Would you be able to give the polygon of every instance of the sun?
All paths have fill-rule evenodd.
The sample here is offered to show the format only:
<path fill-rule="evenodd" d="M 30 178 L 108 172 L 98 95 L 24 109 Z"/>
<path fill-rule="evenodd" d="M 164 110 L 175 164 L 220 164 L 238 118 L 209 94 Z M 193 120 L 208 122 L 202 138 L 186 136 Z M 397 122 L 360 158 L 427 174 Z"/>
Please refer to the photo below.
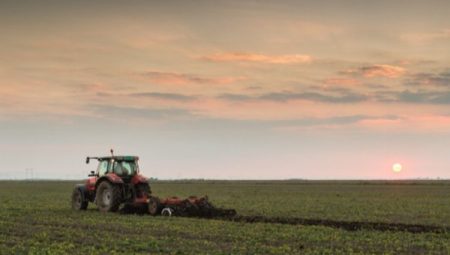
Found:
<path fill-rule="evenodd" d="M 397 163 L 393 164 L 392 168 L 393 172 L 398 173 L 402 171 L 402 165 L 400 163 Z"/>

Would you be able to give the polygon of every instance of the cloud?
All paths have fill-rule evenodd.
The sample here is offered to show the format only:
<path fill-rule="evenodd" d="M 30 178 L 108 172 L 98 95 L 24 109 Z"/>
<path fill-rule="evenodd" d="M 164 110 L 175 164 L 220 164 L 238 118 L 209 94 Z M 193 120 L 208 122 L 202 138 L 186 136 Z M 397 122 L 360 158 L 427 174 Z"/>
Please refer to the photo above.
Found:
<path fill-rule="evenodd" d="M 405 90 L 400 92 L 381 92 L 377 93 L 377 101 L 384 102 L 412 103 L 421 104 L 450 104 L 450 91 L 420 91 L 414 92 L 409 90 Z"/>
<path fill-rule="evenodd" d="M 450 104 L 450 92 L 417 92 L 403 91 L 397 95 L 397 99 L 402 102 L 419 103 L 443 104 Z"/>
<path fill-rule="evenodd" d="M 406 81 L 406 85 L 413 86 L 435 86 L 450 87 L 450 70 L 449 70 L 439 73 L 420 73 L 412 75 L 409 80 Z"/>
<path fill-rule="evenodd" d="M 359 73 L 366 77 L 377 77 L 396 78 L 402 76 L 405 72 L 406 71 L 403 67 L 388 65 L 374 65 L 370 66 L 365 66 L 358 69 Z"/>
<path fill-rule="evenodd" d="M 150 71 L 141 74 L 146 78 L 152 82 L 160 84 L 182 85 L 197 84 L 226 84 L 233 83 L 238 81 L 246 79 L 242 77 L 222 77 L 212 78 L 199 76 L 197 75 L 181 73 L 167 72 Z"/>
<path fill-rule="evenodd" d="M 359 80 L 351 78 L 328 78 L 330 79 L 325 79 L 323 83 L 326 85 L 333 85 L 350 86 L 356 86 L 361 84 L 361 82 Z"/>
<path fill-rule="evenodd" d="M 280 93 L 272 93 L 264 94 L 258 98 L 263 99 L 274 101 L 283 101 L 281 102 L 292 100 L 305 100 L 322 102 L 333 103 L 350 103 L 363 101 L 367 99 L 366 96 L 358 94 L 352 93 L 341 95 L 328 95 L 315 92 L 297 93 L 287 93 L 284 92 Z"/>
<path fill-rule="evenodd" d="M 257 98 L 252 96 L 241 94 L 240 94 L 225 93 L 218 96 L 217 97 L 217 98 L 226 100 L 231 101 L 243 101 L 256 100 Z"/>
<path fill-rule="evenodd" d="M 271 93 L 268 93 L 256 96 L 252 96 L 240 94 L 222 94 L 218 96 L 219 99 L 223 99 L 231 101 L 253 101 L 257 100 L 262 101 L 285 102 L 296 100 L 303 100 L 320 102 L 329 103 L 352 103 L 364 101 L 368 99 L 368 97 L 364 95 L 350 92 L 342 93 L 338 95 L 332 95 L 315 92 L 294 93 L 290 92 L 275 92 Z"/>
<path fill-rule="evenodd" d="M 334 93 L 353 93 L 352 90 L 352 89 L 345 87 L 338 86 L 334 86 L 320 85 L 322 86 L 315 85 L 314 85 L 306 87 L 311 91 L 329 92 Z"/>
<path fill-rule="evenodd" d="M 71 87 L 74 91 L 78 93 L 80 92 L 87 93 L 96 94 L 100 93 L 100 94 L 104 93 L 108 93 L 108 90 L 110 90 L 110 88 L 107 84 L 99 82 L 93 82 L 91 83 L 85 83 L 75 84 L 72 86 Z"/>
<path fill-rule="evenodd" d="M 366 115 L 345 115 L 343 116 L 334 116 L 319 118 L 313 117 L 279 120 L 229 120 L 225 121 L 221 120 L 214 120 L 214 122 L 218 122 L 217 126 L 221 127 L 232 124 L 234 126 L 238 126 L 244 129 L 252 130 L 259 129 L 266 129 L 264 128 L 275 130 L 293 132 L 306 130 L 329 129 L 346 128 L 353 127 L 358 128 L 362 126 L 374 126 L 375 123 L 389 123 L 394 124 L 405 120 L 403 117 L 395 115 L 382 115 L 378 116 Z"/>
<path fill-rule="evenodd" d="M 335 127 L 344 126 L 361 123 L 370 120 L 401 120 L 402 118 L 396 115 L 384 115 L 380 116 L 364 115 L 350 115 L 321 117 L 312 117 L 265 120 L 249 119 L 217 118 L 193 112 L 188 110 L 176 108 L 148 108 L 127 107 L 108 105 L 88 105 L 89 109 L 95 113 L 99 117 L 120 121 L 132 119 L 154 121 L 177 120 L 185 120 L 192 124 L 191 120 L 195 119 L 195 123 L 202 123 L 202 126 L 209 127 L 214 129 L 219 128 L 243 128 L 248 129 L 257 128 L 280 129 L 319 127 Z"/>
<path fill-rule="evenodd" d="M 87 108 L 97 114 L 101 115 L 102 117 L 117 118 L 131 118 L 156 119 L 163 119 L 177 117 L 191 117 L 194 115 L 189 111 L 184 109 L 172 108 L 144 108 L 126 107 L 122 107 L 110 105 L 89 105 Z"/>
<path fill-rule="evenodd" d="M 178 93 L 169 93 L 149 92 L 145 92 L 143 93 L 136 93 L 130 94 L 130 96 L 139 97 L 147 97 L 151 98 L 167 100 L 180 101 L 184 102 L 191 101 L 198 99 L 196 96 L 180 94 Z"/>
<path fill-rule="evenodd" d="M 202 127 L 207 129 L 214 130 L 225 128 L 228 130 L 232 129 L 243 130 L 273 130 L 292 131 L 313 128 L 330 128 L 347 127 L 364 123 L 368 121 L 398 121 L 403 120 L 403 117 L 395 115 L 382 115 L 378 116 L 374 115 L 344 115 L 342 116 L 316 117 L 309 117 L 286 119 L 267 120 L 220 118 L 206 118 L 198 119 L 196 123 L 201 122 Z"/>
<path fill-rule="evenodd" d="M 202 59 L 215 62 L 254 62 L 258 63 L 279 64 L 289 64 L 308 63 L 312 61 L 312 57 L 308 55 L 301 55 L 297 54 L 289 55 L 268 55 L 252 53 L 234 53 L 220 53 L 204 56 Z"/>
<path fill-rule="evenodd" d="M 363 115 L 350 115 L 346 116 L 339 116 L 324 118 L 307 118 L 296 120 L 284 121 L 280 121 L 279 124 L 302 126 L 311 126 L 332 125 L 346 125 L 358 123 L 363 121 L 372 120 L 400 120 L 401 117 L 394 115 L 375 116 Z"/>
<path fill-rule="evenodd" d="M 236 102 L 264 101 L 279 102 L 287 102 L 297 100 L 302 100 L 325 103 L 338 104 L 355 103 L 369 101 L 384 103 L 399 103 L 422 104 L 450 104 L 450 91 L 412 91 L 408 90 L 400 91 L 377 91 L 366 94 L 356 93 L 347 89 L 335 90 L 337 91 L 331 90 L 335 93 L 332 94 L 316 92 L 303 92 L 299 93 L 289 92 L 274 92 L 257 95 L 241 94 L 236 94 L 228 93 L 217 96 L 216 98 Z"/>
<path fill-rule="evenodd" d="M 443 29 L 441 30 L 436 32 L 420 33 L 409 33 L 401 35 L 401 39 L 410 43 L 418 44 L 422 44 L 438 40 L 445 40 L 450 39 L 450 29 Z"/>

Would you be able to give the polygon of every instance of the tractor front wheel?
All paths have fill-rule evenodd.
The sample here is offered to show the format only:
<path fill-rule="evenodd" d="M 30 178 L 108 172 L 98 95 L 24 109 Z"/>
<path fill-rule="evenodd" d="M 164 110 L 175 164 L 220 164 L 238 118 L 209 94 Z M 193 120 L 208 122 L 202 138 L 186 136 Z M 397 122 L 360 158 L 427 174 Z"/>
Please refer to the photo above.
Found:
<path fill-rule="evenodd" d="M 121 203 L 121 191 L 120 186 L 111 184 L 107 181 L 103 181 L 98 185 L 96 195 L 96 203 L 98 207 L 98 209 L 102 212 L 115 212 L 118 210 Z"/>
<path fill-rule="evenodd" d="M 88 206 L 88 202 L 83 194 L 81 189 L 77 188 L 76 187 L 73 191 L 72 196 L 72 209 L 77 210 L 86 210 Z"/>

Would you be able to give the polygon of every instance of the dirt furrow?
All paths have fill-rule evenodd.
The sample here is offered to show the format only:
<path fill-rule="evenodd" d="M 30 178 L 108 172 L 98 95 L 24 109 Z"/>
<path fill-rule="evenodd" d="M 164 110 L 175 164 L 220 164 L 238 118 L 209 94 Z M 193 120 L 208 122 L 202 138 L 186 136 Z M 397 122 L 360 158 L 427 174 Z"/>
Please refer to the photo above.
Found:
<path fill-rule="evenodd" d="M 255 223 L 270 223 L 294 225 L 315 226 L 322 226 L 345 229 L 349 231 L 366 230 L 389 231 L 403 231 L 413 233 L 425 233 L 429 232 L 440 233 L 450 233 L 450 227 L 437 226 L 431 225 L 410 224 L 398 223 L 373 222 L 353 221 L 341 221 L 321 219 L 309 219 L 301 218 L 279 217 L 253 216 L 240 215 L 236 215 L 231 217 L 211 217 L 211 218 L 236 222 Z"/>

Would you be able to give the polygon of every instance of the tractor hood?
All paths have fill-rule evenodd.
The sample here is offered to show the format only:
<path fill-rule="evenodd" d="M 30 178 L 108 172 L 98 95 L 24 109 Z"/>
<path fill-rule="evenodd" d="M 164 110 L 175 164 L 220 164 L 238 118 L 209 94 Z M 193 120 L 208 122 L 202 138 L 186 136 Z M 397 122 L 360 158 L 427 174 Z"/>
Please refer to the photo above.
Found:
<path fill-rule="evenodd" d="M 122 183 L 124 182 L 122 178 L 116 174 L 114 173 L 108 173 L 106 176 L 110 182 L 115 183 Z"/>

